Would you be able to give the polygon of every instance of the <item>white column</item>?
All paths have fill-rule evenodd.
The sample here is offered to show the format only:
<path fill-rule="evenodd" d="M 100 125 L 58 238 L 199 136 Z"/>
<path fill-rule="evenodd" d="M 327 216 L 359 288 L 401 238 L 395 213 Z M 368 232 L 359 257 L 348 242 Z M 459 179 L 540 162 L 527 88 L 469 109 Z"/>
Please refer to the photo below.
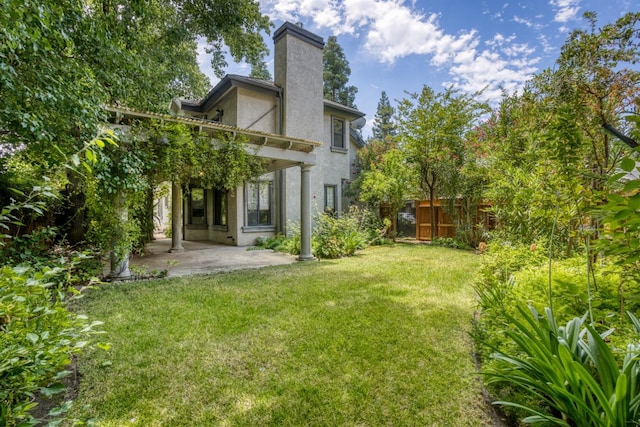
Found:
<path fill-rule="evenodd" d="M 179 182 L 173 181 L 171 190 L 172 202 L 172 217 L 171 221 L 172 233 L 172 245 L 169 251 L 171 253 L 184 251 L 182 244 L 182 189 Z"/>
<path fill-rule="evenodd" d="M 119 222 L 116 229 L 112 237 L 112 245 L 113 249 L 110 254 L 110 273 L 109 278 L 112 280 L 126 280 L 131 278 L 131 272 L 129 268 L 129 252 L 119 248 L 122 240 L 128 238 L 124 234 L 124 225 L 128 220 L 128 208 L 126 202 L 126 196 L 122 191 L 118 191 L 114 200 L 114 210 Z"/>
<path fill-rule="evenodd" d="M 302 261 L 313 260 L 314 258 L 312 254 L 311 241 L 311 205 L 310 182 L 310 177 L 311 165 L 301 165 L 301 205 L 300 216 L 301 246 L 300 254 L 297 260 Z"/>

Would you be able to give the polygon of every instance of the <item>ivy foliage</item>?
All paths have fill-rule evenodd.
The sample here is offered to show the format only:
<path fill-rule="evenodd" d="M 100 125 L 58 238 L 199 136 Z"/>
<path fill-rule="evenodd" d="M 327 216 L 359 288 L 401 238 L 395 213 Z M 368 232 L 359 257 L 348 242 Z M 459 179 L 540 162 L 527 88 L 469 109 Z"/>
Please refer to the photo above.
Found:
<path fill-rule="evenodd" d="M 264 171 L 264 164 L 247 145 L 244 137 L 222 132 L 212 135 L 198 132 L 186 125 L 175 123 L 151 122 L 147 124 L 139 123 L 131 131 L 132 137 L 145 144 L 149 159 L 146 163 L 155 182 L 168 181 L 176 181 L 182 183 L 196 183 L 204 188 L 234 189 L 243 182 L 261 175 Z"/>
<path fill-rule="evenodd" d="M 192 184 L 204 188 L 232 190 L 246 181 L 261 175 L 265 170 L 261 160 L 250 151 L 244 139 L 225 133 L 213 135 L 202 133 L 184 124 L 155 121 L 133 123 L 125 130 L 119 132 L 118 145 L 105 147 L 101 152 L 86 185 L 86 190 L 92 219 L 89 232 L 90 239 L 106 251 L 113 251 L 119 259 L 134 250 L 141 250 L 146 241 L 144 232 L 146 216 L 144 210 L 140 210 L 156 187 L 166 181 L 174 181 L 183 185 Z M 142 216 L 133 214 L 142 211 Z M 127 211 L 127 218 L 122 217 Z"/>

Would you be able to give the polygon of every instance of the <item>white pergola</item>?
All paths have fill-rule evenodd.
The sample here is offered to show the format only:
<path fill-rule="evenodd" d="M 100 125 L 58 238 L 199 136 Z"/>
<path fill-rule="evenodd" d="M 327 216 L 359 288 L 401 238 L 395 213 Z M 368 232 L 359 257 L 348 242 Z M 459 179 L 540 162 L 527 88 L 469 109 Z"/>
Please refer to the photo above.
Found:
<path fill-rule="evenodd" d="M 167 122 L 184 124 L 192 127 L 203 133 L 210 134 L 214 139 L 216 135 L 225 134 L 230 134 L 235 137 L 240 135 L 246 140 L 245 149 L 251 154 L 266 160 L 267 171 L 271 172 L 292 167 L 299 167 L 301 175 L 300 204 L 301 250 L 298 260 L 309 260 L 314 259 L 311 250 L 311 214 L 310 175 L 311 167 L 316 164 L 315 148 L 322 146 L 321 142 L 313 141 L 249 129 L 235 127 L 208 120 L 181 116 L 140 111 L 119 106 L 106 106 L 106 110 L 111 114 L 111 124 L 118 125 L 129 120 L 155 120 Z M 170 252 L 180 252 L 184 251 L 182 244 L 182 192 L 181 183 L 173 181 L 171 195 L 172 203 L 172 244 Z M 127 279 L 131 274 L 128 268 L 128 261 L 116 266 L 112 257 L 111 276 L 117 279 Z M 121 215 L 122 220 L 126 220 L 126 215 Z"/>

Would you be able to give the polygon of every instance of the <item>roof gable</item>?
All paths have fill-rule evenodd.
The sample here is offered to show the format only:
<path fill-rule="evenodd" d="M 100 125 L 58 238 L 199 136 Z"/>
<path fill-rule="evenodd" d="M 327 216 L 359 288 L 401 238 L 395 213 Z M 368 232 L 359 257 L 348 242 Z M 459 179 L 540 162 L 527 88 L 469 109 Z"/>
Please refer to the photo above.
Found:
<path fill-rule="evenodd" d="M 272 95 L 278 97 L 282 91 L 271 81 L 264 80 L 238 75 L 230 74 L 225 76 L 222 80 L 211 89 L 201 101 L 179 99 L 172 101 L 172 110 L 182 110 L 190 112 L 203 114 L 211 110 L 216 103 L 230 91 L 233 87 L 244 88 L 253 91 Z"/>

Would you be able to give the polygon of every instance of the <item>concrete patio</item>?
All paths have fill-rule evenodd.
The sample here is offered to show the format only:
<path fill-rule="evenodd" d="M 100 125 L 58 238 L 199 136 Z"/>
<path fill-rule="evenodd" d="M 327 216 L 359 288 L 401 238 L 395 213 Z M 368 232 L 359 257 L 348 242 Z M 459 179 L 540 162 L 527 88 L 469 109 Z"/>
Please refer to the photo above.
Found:
<path fill-rule="evenodd" d="M 291 255 L 249 247 L 229 246 L 206 241 L 183 241 L 184 252 L 174 253 L 168 253 L 171 246 L 171 239 L 159 238 L 146 245 L 146 254 L 142 256 L 133 256 L 129 263 L 133 270 L 140 268 L 147 272 L 168 270 L 168 277 L 195 275 L 246 269 L 259 268 L 274 265 L 290 264 L 296 261 L 296 257 Z"/>

